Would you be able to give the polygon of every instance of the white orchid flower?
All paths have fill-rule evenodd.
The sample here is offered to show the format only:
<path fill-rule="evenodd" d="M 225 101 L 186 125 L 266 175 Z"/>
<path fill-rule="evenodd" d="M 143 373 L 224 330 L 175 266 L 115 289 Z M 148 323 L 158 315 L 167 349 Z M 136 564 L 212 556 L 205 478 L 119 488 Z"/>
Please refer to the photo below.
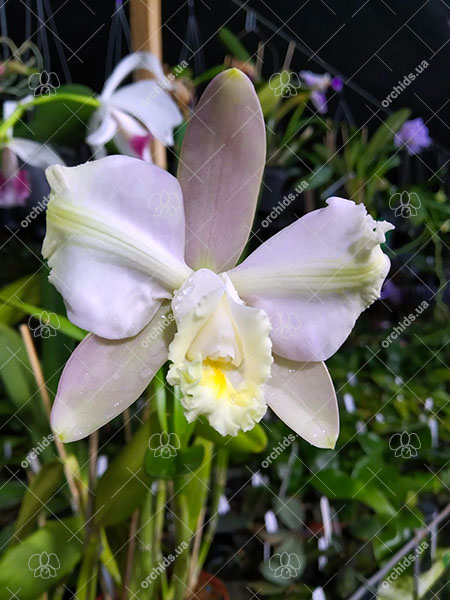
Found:
<path fill-rule="evenodd" d="M 118 415 L 141 395 L 158 369 L 169 359 L 168 382 L 181 386 L 183 405 L 188 422 L 203 414 L 223 436 L 252 429 L 270 406 L 288 426 L 315 446 L 333 448 L 339 432 L 337 402 L 331 380 L 323 361 L 335 353 L 349 335 L 359 314 L 377 298 L 390 266 L 380 247 L 391 224 L 372 220 L 363 205 L 339 198 L 329 198 L 327 207 L 311 212 L 267 241 L 238 266 L 234 267 L 247 241 L 253 220 L 265 161 L 265 126 L 259 102 L 249 78 L 234 68 L 218 75 L 207 87 L 188 126 L 176 178 L 157 167 L 129 157 L 113 156 L 72 168 L 54 166 L 46 172 L 53 191 L 47 214 L 47 232 L 42 251 L 51 266 L 50 280 L 63 295 L 70 320 L 91 332 L 72 354 L 61 377 L 51 419 L 54 432 L 65 442 L 81 439 Z M 286 336 L 286 326 L 273 329 L 274 322 L 295 324 Z M 170 201 L 171 210 L 161 210 L 161 203 Z"/>
<path fill-rule="evenodd" d="M 12 129 L 9 129 L 4 140 L 0 142 L 1 161 L 0 178 L 0 207 L 5 208 L 24 205 L 31 192 L 30 182 L 26 170 L 20 167 L 19 158 L 24 164 L 43 169 L 53 164 L 64 164 L 61 158 L 48 144 L 41 144 L 28 139 L 20 138 L 14 138 Z M 3 105 L 3 116 L 5 120 L 12 114 L 17 107 L 18 103 L 14 101 L 5 101 Z"/>
<path fill-rule="evenodd" d="M 170 81 L 165 77 L 161 64 L 155 56 L 148 52 L 137 52 L 126 57 L 120 61 L 106 82 L 99 98 L 101 105 L 95 112 L 89 124 L 90 133 L 85 139 L 97 156 L 105 156 L 104 144 L 113 139 L 121 153 L 143 159 L 150 162 L 149 141 L 154 137 L 166 145 L 173 145 L 173 129 L 182 123 L 182 115 L 175 102 L 167 91 L 172 87 Z M 139 81 L 119 88 L 122 81 L 137 69 L 145 69 L 153 73 L 155 79 Z"/>

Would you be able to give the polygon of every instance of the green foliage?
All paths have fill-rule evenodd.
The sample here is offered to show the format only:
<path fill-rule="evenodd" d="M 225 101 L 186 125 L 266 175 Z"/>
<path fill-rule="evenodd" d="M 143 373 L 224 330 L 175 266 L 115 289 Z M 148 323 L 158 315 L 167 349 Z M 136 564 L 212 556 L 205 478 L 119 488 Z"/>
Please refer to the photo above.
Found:
<path fill-rule="evenodd" d="M 236 58 L 242 61 L 246 62 L 250 62 L 251 58 L 250 54 L 242 43 L 239 39 L 231 30 L 226 27 L 219 29 L 218 36 L 220 40 L 228 51 Z"/>
<path fill-rule="evenodd" d="M 36 521 L 41 511 L 45 511 L 47 502 L 51 499 L 62 483 L 63 475 L 63 467 L 61 463 L 57 461 L 53 461 L 43 465 L 40 471 L 31 482 L 27 488 L 22 502 L 18 516 L 15 522 L 13 543 L 17 542 L 25 537 L 34 529 Z"/>
<path fill-rule="evenodd" d="M 81 519 L 72 517 L 56 521 L 51 521 L 20 543 L 6 551 L 0 560 L 0 591 L 1 597 L 8 598 L 10 594 L 20 592 L 20 600 L 34 600 L 45 592 L 51 589 L 59 582 L 69 575 L 81 558 L 84 546 L 82 536 L 80 536 L 82 525 Z"/>
<path fill-rule="evenodd" d="M 19 123 L 15 128 L 14 133 L 16 137 L 29 138 L 42 143 L 46 143 L 50 140 L 55 144 L 72 146 L 83 141 L 86 135 L 86 127 L 95 109 L 91 106 L 65 99 L 61 102 L 54 102 L 37 106 L 30 121 L 27 125 Z M 56 95 L 61 94 L 78 94 L 91 97 L 95 94 L 88 86 L 75 84 L 61 85 L 56 91 Z"/>
<path fill-rule="evenodd" d="M 149 488 L 151 480 L 143 469 L 144 456 L 146 451 L 151 433 L 151 426 L 155 422 L 148 420 L 137 431 L 129 443 L 124 446 L 111 463 L 109 467 L 100 480 L 97 486 L 95 519 L 98 525 L 105 526 L 117 524 L 126 520 L 141 503 Z"/>
<path fill-rule="evenodd" d="M 196 445 L 183 449 L 174 449 L 170 448 L 170 441 L 165 446 L 163 438 L 161 442 L 162 446 L 158 449 L 147 449 L 144 459 L 144 469 L 148 476 L 157 479 L 164 479 L 171 480 L 193 472 L 199 467 L 202 462 L 204 454 L 203 446 Z M 155 455 L 159 449 L 160 453 Z"/>

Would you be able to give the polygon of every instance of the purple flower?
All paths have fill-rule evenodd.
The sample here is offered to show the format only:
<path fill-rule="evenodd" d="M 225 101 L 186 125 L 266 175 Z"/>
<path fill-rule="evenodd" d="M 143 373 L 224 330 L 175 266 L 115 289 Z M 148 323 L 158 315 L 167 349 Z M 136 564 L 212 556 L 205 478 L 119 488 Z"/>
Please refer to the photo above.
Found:
<path fill-rule="evenodd" d="M 394 140 L 395 146 L 398 147 L 405 146 L 409 155 L 419 154 L 424 148 L 427 148 L 431 145 L 432 141 L 429 135 L 429 131 L 422 118 L 415 119 L 406 121 L 395 135 Z"/>
<path fill-rule="evenodd" d="M 326 73 L 322 74 L 317 74 L 310 71 L 301 71 L 300 76 L 304 82 L 311 90 L 311 101 L 320 114 L 327 114 L 327 105 L 326 92 L 330 87 L 335 91 L 340 92 L 343 87 L 343 80 L 337 77 L 331 78 L 330 74 Z"/>
<path fill-rule="evenodd" d="M 331 86 L 333 90 L 338 92 L 342 91 L 344 83 L 342 79 L 338 77 L 333 77 L 331 81 Z"/>

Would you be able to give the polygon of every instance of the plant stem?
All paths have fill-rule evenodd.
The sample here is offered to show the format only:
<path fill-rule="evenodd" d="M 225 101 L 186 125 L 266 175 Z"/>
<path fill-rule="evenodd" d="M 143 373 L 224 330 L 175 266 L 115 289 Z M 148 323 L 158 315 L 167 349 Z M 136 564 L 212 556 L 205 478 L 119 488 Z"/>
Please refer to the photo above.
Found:
<path fill-rule="evenodd" d="M 40 363 L 28 326 L 22 323 L 19 328 L 37 385 L 47 417 L 50 421 L 51 405 L 50 397 L 48 392 Z M 77 480 L 68 465 L 68 456 L 63 443 L 55 435 L 54 441 L 58 454 L 63 465 L 64 472 L 72 498 L 74 513 L 83 509 L 83 498 L 81 486 L 81 480 Z"/>
<path fill-rule="evenodd" d="M 229 453 L 225 448 L 218 448 L 215 469 L 214 468 L 215 477 L 210 511 L 211 515 L 207 525 L 207 529 L 200 549 L 197 567 L 197 579 L 205 562 L 215 534 L 219 517 L 218 511 L 220 498 L 225 489 L 228 463 Z"/>
<path fill-rule="evenodd" d="M 57 102 L 75 102 L 80 104 L 97 108 L 100 106 L 101 102 L 95 97 L 72 93 L 66 93 L 62 92 L 51 96 L 42 96 L 25 103 L 18 105 L 16 109 L 0 126 L 0 138 L 6 135 L 9 129 L 13 127 L 20 119 L 26 111 L 35 106 Z"/>
<path fill-rule="evenodd" d="M 128 600 L 128 590 L 133 568 L 133 562 L 136 543 L 136 535 L 137 527 L 139 516 L 139 509 L 136 509 L 132 515 L 131 522 L 129 530 L 129 535 L 127 553 L 126 566 L 121 598 L 124 600 Z"/>
<path fill-rule="evenodd" d="M 177 600 L 183 600 L 188 590 L 187 581 L 189 574 L 189 543 L 192 537 L 192 533 L 188 525 L 189 521 L 189 509 L 187 496 L 183 492 L 183 478 L 174 479 L 174 512 L 176 516 L 176 521 L 175 525 L 176 531 L 175 540 L 177 545 L 176 552 L 180 551 L 174 564 L 172 589 L 168 597 Z M 186 549 L 183 548 L 186 544 Z"/>
<path fill-rule="evenodd" d="M 148 577 L 155 565 L 155 561 L 153 545 L 155 521 L 154 510 L 154 496 L 150 490 L 146 495 L 141 510 L 141 525 L 139 535 L 141 546 L 139 551 L 140 575 L 142 581 Z M 140 593 L 142 598 L 146 598 L 150 600 L 154 597 L 156 584 L 150 580 L 150 584 L 148 588 L 142 589 Z"/>
<path fill-rule="evenodd" d="M 154 524 L 153 531 L 152 548 L 154 560 L 154 564 L 158 564 L 162 561 L 163 557 L 161 549 L 161 544 L 163 532 L 165 512 L 165 507 L 167 492 L 166 482 L 163 480 L 159 480 L 157 486 L 156 500 L 154 516 Z M 167 591 L 167 576 L 165 570 L 163 570 L 158 581 L 161 585 L 164 598 Z M 158 590 L 159 585 L 155 585 L 150 599 L 154 598 Z"/>

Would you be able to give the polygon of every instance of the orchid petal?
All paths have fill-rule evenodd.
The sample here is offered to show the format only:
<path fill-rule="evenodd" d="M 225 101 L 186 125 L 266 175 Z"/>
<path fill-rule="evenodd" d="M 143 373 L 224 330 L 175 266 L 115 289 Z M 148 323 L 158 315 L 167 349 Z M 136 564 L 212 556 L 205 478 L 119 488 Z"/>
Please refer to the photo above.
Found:
<path fill-rule="evenodd" d="M 167 361 L 168 345 L 173 337 L 175 327 L 169 305 L 165 303 L 158 311 L 152 320 L 137 336 L 123 340 L 107 340 L 91 334 L 84 339 L 72 354 L 63 371 L 51 415 L 51 426 L 56 435 L 64 442 L 71 442 L 85 437 L 117 416 L 132 404 L 143 392 L 157 371 Z"/>
<path fill-rule="evenodd" d="M 136 119 L 120 111 L 112 110 L 111 113 L 118 126 L 117 134 L 114 137 L 114 142 L 121 154 L 139 158 L 148 162 L 152 162 L 150 150 L 150 141 L 152 137 L 148 130 L 141 125 Z"/>
<path fill-rule="evenodd" d="M 178 176 L 185 200 L 186 224 L 186 261 L 194 269 L 205 267 L 218 271 L 229 269 L 235 265 L 247 241 L 253 221 L 266 154 L 265 127 L 260 105 L 252 83 L 242 72 L 236 69 L 229 69 L 215 77 L 202 96 L 187 128 L 179 162 Z"/>
<path fill-rule="evenodd" d="M 118 130 L 118 124 L 111 113 L 111 112 L 102 107 L 93 113 L 89 126 L 90 134 L 86 137 L 86 141 L 90 146 L 101 147 L 111 140 Z"/>
<path fill-rule="evenodd" d="M 52 167 L 46 172 L 52 191 L 47 213 L 47 232 L 43 247 L 43 254 L 52 270 L 49 279 L 62 294 L 71 321 L 83 328 L 105 338 L 116 339 L 136 335 L 150 320 L 163 300 L 171 297 L 173 290 L 179 287 L 192 271 L 183 262 L 184 242 L 184 219 L 180 187 L 175 178 L 163 170 L 137 159 L 116 155 L 75 167 Z"/>
<path fill-rule="evenodd" d="M 108 106 L 127 113 L 141 122 L 155 137 L 166 145 L 173 145 L 173 129 L 182 123 L 183 119 L 180 110 L 172 98 L 159 83 L 153 80 L 143 80 L 123 87 L 116 91 L 109 99 Z"/>
<path fill-rule="evenodd" d="M 272 368 L 272 375 L 270 379 L 265 385 L 265 399 L 270 407 L 282 421 L 304 439 L 313 445 L 322 448 L 334 448 L 339 432 L 339 416 L 336 396 L 331 379 L 325 364 L 321 362 L 312 363 L 299 363 L 276 356 Z"/>
<path fill-rule="evenodd" d="M 349 335 L 360 313 L 379 297 L 382 284 L 389 270 L 390 261 L 380 248 L 380 244 L 385 241 L 385 232 L 393 228 L 390 223 L 374 221 L 366 212 L 365 206 L 339 198 L 329 198 L 327 207 L 309 213 L 265 242 L 238 267 L 228 274 L 240 296 L 251 305 L 266 311 L 273 327 L 271 335 L 274 352 L 291 360 L 316 362 L 325 360 L 335 353 Z"/>
<path fill-rule="evenodd" d="M 13 138 L 7 142 L 7 147 L 15 153 L 25 164 L 42 169 L 55 164 L 64 164 L 64 162 L 58 154 L 47 145 L 38 143 L 31 140 L 19 138 Z"/>
<path fill-rule="evenodd" d="M 119 62 L 109 77 L 106 81 L 103 89 L 100 98 L 107 101 L 126 77 L 127 78 L 135 69 L 145 69 L 153 73 L 156 79 L 162 83 L 166 89 L 170 89 L 171 85 L 165 76 L 160 62 L 156 56 L 148 52 L 136 52 L 127 56 Z"/>

